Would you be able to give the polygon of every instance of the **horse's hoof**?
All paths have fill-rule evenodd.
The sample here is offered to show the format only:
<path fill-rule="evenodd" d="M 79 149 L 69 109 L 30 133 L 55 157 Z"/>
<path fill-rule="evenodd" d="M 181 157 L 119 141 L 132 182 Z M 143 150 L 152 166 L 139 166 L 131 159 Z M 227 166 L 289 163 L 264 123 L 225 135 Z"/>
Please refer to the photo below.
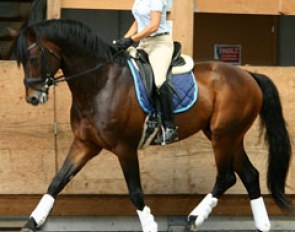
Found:
<path fill-rule="evenodd" d="M 188 218 L 188 223 L 187 230 L 190 231 L 197 231 L 196 221 L 198 216 L 192 215 L 191 214 Z"/>
<path fill-rule="evenodd" d="M 35 220 L 33 218 L 29 218 L 27 222 L 21 230 L 20 232 L 35 232 L 37 231 L 36 226 Z"/>

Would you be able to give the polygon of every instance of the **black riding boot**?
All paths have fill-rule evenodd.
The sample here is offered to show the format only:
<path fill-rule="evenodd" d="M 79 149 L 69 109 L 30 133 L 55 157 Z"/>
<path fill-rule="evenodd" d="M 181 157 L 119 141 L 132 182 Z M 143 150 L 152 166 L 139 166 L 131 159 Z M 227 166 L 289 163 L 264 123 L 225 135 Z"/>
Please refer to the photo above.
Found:
<path fill-rule="evenodd" d="M 154 141 L 158 144 L 164 145 L 167 144 L 171 143 L 176 140 L 178 140 L 177 127 L 174 122 L 173 107 L 172 98 L 172 94 L 171 90 L 166 82 L 164 82 L 160 88 L 159 91 L 159 97 L 161 109 L 161 116 L 162 124 L 163 128 L 158 135 L 156 140 Z"/>

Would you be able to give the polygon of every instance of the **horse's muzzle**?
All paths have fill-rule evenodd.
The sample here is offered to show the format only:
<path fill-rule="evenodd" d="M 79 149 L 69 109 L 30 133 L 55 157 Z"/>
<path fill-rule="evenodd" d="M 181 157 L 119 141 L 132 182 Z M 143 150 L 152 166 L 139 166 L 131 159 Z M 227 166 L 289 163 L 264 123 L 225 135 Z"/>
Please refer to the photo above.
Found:
<path fill-rule="evenodd" d="M 39 94 L 36 94 L 28 96 L 26 98 L 27 103 L 31 104 L 35 106 L 37 106 L 39 104 L 43 104 L 48 100 L 48 96 L 46 92 L 39 92 Z"/>
<path fill-rule="evenodd" d="M 27 103 L 31 104 L 35 106 L 39 104 L 39 100 L 38 97 L 34 96 L 30 96 L 26 98 Z"/>

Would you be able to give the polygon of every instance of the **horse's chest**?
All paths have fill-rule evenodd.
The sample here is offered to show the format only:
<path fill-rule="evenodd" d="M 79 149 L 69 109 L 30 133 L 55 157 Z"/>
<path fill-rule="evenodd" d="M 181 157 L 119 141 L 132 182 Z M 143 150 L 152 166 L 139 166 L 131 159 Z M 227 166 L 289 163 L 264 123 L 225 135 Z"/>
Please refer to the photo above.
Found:
<path fill-rule="evenodd" d="M 110 147 L 112 147 L 115 142 L 117 139 L 117 135 L 118 134 L 114 133 L 115 130 L 118 126 L 118 120 L 115 118 L 110 118 L 106 119 L 98 116 L 93 116 L 95 117 L 87 118 L 83 118 L 79 120 L 78 126 L 76 126 L 76 128 L 74 132 L 75 136 L 76 136 L 83 140 L 88 140 L 94 142 L 100 146 L 105 148 Z"/>

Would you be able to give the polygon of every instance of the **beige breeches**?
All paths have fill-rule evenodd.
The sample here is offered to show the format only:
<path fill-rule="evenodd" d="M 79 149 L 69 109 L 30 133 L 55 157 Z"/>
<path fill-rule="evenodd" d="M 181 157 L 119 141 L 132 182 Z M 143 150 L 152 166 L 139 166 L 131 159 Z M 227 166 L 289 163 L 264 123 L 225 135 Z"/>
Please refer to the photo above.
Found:
<path fill-rule="evenodd" d="M 171 63 L 172 55 L 174 50 L 172 37 L 169 35 L 162 35 L 164 36 L 152 37 L 148 37 L 140 41 L 139 48 L 144 50 L 148 53 L 150 62 L 154 73 L 155 79 L 155 83 L 157 88 L 161 88 L 160 87 L 166 79 L 168 69 Z"/>

